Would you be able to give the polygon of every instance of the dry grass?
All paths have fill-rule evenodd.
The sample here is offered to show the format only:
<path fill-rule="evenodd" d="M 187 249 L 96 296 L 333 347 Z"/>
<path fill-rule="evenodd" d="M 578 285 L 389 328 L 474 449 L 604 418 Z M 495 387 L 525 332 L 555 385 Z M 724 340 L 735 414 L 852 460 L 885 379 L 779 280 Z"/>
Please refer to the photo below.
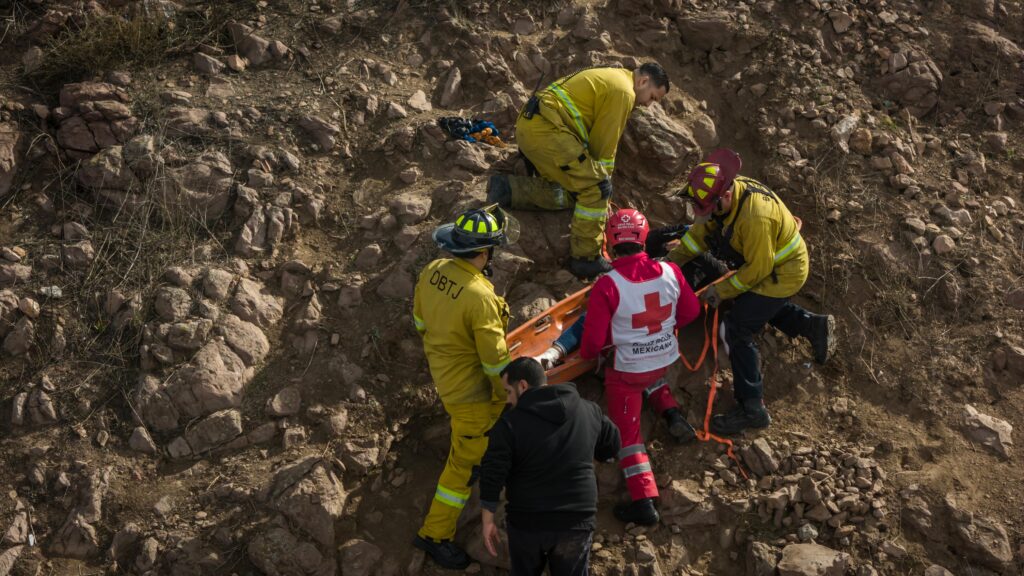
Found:
<path fill-rule="evenodd" d="M 171 46 L 172 36 L 166 21 L 158 18 L 135 17 L 129 21 L 117 16 L 103 16 L 86 20 L 82 27 L 68 28 L 52 42 L 46 51 L 41 66 L 29 75 L 28 80 L 44 90 L 51 90 L 64 83 L 88 79 L 108 71 L 127 66 L 155 66 L 163 60 Z"/>
<path fill-rule="evenodd" d="M 243 18 L 253 5 L 242 0 L 227 0 L 168 14 L 158 12 L 142 14 L 127 18 L 116 15 L 105 15 L 84 19 L 81 24 L 70 24 L 46 46 L 42 65 L 26 77 L 40 92 L 55 91 L 61 84 L 94 78 L 112 70 L 153 67 L 172 57 L 191 53 L 201 44 L 217 44 L 226 39 L 226 25 L 230 20 Z"/>

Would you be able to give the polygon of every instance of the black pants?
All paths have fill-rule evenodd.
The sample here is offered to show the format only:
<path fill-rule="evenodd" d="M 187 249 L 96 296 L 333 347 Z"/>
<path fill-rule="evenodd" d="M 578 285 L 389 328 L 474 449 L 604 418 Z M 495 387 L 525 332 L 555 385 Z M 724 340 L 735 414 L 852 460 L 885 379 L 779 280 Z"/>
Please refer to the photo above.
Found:
<path fill-rule="evenodd" d="M 762 330 L 765 324 L 770 324 L 791 337 L 802 336 L 809 337 L 812 314 L 799 306 L 790 302 L 787 298 L 774 298 L 748 292 L 734 299 L 731 308 L 726 314 L 724 320 L 724 338 L 727 345 L 734 378 L 734 393 L 737 400 L 756 399 L 763 397 L 763 385 L 758 348 L 754 339 L 755 335 Z"/>
<path fill-rule="evenodd" d="M 507 529 L 511 562 L 510 576 L 540 576 L 546 566 L 550 569 L 550 576 L 587 576 L 589 572 L 589 561 L 593 532 L 589 530 L 545 531 L 524 531 L 508 525 Z"/>

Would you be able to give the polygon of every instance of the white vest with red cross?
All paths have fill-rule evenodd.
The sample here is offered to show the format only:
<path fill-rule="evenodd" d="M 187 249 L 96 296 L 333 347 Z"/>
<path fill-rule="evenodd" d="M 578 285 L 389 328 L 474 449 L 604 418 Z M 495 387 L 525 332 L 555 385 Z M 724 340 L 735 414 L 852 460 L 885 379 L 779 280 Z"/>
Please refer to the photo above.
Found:
<path fill-rule="evenodd" d="M 662 274 L 653 279 L 638 282 L 630 281 L 617 271 L 613 270 L 607 274 L 613 280 L 619 295 L 619 304 L 611 320 L 611 339 L 615 349 L 614 369 L 630 373 L 642 373 L 666 367 L 678 358 L 679 348 L 675 333 L 676 308 L 681 292 L 678 278 L 668 264 L 660 263 Z"/>

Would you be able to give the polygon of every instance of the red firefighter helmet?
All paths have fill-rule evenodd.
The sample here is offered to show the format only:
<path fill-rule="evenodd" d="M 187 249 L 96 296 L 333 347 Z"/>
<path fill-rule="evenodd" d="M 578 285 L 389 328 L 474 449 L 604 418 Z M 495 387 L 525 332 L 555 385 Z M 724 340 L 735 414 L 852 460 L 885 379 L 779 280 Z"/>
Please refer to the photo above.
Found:
<path fill-rule="evenodd" d="M 719 199 L 729 190 L 742 165 L 739 155 L 730 149 L 718 149 L 713 152 L 701 163 L 694 167 L 688 175 L 686 187 L 682 193 L 694 203 L 694 211 L 699 216 L 709 215 L 716 207 Z"/>
<path fill-rule="evenodd" d="M 644 246 L 649 232 L 649 225 L 645 216 L 636 209 L 627 208 L 618 210 L 608 218 L 606 226 L 606 237 L 609 250 L 622 243 L 636 243 Z"/>

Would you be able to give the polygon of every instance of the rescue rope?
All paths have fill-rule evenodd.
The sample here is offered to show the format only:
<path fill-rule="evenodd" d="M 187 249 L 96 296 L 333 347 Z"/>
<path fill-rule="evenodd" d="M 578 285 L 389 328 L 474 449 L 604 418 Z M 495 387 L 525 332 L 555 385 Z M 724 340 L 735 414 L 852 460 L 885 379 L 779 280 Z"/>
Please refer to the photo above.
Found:
<path fill-rule="evenodd" d="M 709 429 L 715 397 L 717 392 L 716 381 L 718 370 L 718 310 L 716 307 L 712 317 L 711 346 L 714 362 L 711 374 L 708 381 L 709 391 L 704 420 L 703 430 L 696 431 L 696 435 L 699 440 L 704 442 L 713 441 L 726 446 L 726 455 L 735 462 L 739 471 L 745 480 L 750 479 L 742 464 L 734 452 L 732 440 L 712 434 Z M 704 309 L 705 315 L 708 311 L 708 306 L 705 302 Z M 707 340 L 704 347 L 706 352 L 707 346 Z M 707 333 L 707 328 L 705 323 L 705 333 Z"/>
<path fill-rule="evenodd" d="M 691 372 L 696 372 L 702 365 L 706 357 L 706 355 L 711 345 L 711 338 L 710 340 L 706 322 L 704 323 L 704 342 L 703 347 L 699 356 L 692 366 L 683 353 L 681 342 L 680 345 L 680 357 L 684 365 Z M 710 284 L 702 288 L 695 293 L 698 297 L 706 291 L 708 287 L 726 280 L 733 275 L 734 271 L 730 271 L 720 277 Z M 717 333 L 717 308 L 715 313 L 716 323 L 715 330 Z M 705 315 L 707 311 L 707 306 L 705 303 Z M 717 343 L 715 348 L 717 352 Z"/>
<path fill-rule="evenodd" d="M 704 329 L 705 339 L 701 352 L 693 366 L 686 358 L 682 351 L 682 347 L 680 342 L 680 357 L 687 369 L 691 372 L 696 372 L 703 364 L 710 348 L 714 360 L 712 370 L 708 380 L 709 391 L 703 425 L 703 429 L 695 431 L 697 438 L 703 442 L 713 441 L 725 445 L 727 456 L 735 462 L 739 471 L 745 480 L 750 479 L 742 464 L 734 452 L 733 443 L 730 439 L 722 438 L 710 433 L 710 425 L 715 397 L 717 392 L 716 382 L 718 371 L 718 331 L 719 327 L 718 316 L 719 312 L 716 307 L 712 316 L 712 327 L 709 334 L 707 323 L 709 304 L 703 303 L 703 311 L 705 316 Z M 733 272 L 729 272 L 716 280 L 709 286 L 726 280 Z M 707 286 L 695 292 L 698 296 L 706 290 Z"/>

